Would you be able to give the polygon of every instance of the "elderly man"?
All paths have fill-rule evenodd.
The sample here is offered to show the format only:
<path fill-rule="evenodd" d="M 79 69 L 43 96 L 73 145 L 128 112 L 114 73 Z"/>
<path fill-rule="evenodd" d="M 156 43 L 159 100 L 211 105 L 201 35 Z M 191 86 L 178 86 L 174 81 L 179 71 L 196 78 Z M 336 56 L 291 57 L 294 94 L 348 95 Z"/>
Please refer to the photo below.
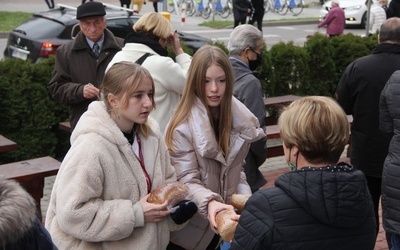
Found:
<path fill-rule="evenodd" d="M 229 57 L 232 65 L 235 79 L 234 96 L 246 106 L 258 119 L 261 127 L 265 130 L 265 109 L 261 84 L 258 78 L 252 72 L 262 63 L 263 39 L 262 32 L 252 25 L 246 24 L 236 27 L 232 32 L 228 43 Z M 266 180 L 258 169 L 264 162 L 267 156 L 267 137 L 264 138 L 251 144 L 249 152 L 246 158 L 246 164 L 244 168 L 246 175 L 247 181 L 251 188 L 253 193 L 266 184 Z"/>
<path fill-rule="evenodd" d="M 386 83 L 390 77 L 395 71 L 400 69 L 400 18 L 389 18 L 381 26 L 378 39 L 379 44 L 374 47 L 372 54 L 358 59 L 348 65 L 341 78 L 336 93 L 336 97 L 338 102 L 347 114 L 353 114 L 353 121 L 351 129 L 351 163 L 355 168 L 363 171 L 366 176 L 368 183 L 368 187 L 371 194 L 374 206 L 377 223 L 376 233 L 378 233 L 379 227 L 379 219 L 378 210 L 381 193 L 382 173 L 384 161 L 388 153 L 389 142 L 391 138 L 380 131 L 379 126 L 379 105 L 380 95 Z M 388 244 L 391 236 L 387 235 Z"/>
<path fill-rule="evenodd" d="M 74 129 L 81 115 L 86 111 L 89 104 L 98 97 L 99 89 L 103 79 L 105 70 L 108 64 L 117 52 L 120 51 L 123 45 L 123 39 L 115 37 L 106 27 L 105 9 L 102 3 L 98 2 L 88 2 L 78 7 L 76 17 L 79 21 L 80 31 L 74 40 L 59 47 L 56 54 L 55 68 L 50 82 L 48 88 L 52 96 L 56 101 L 69 106 L 71 129 Z"/>

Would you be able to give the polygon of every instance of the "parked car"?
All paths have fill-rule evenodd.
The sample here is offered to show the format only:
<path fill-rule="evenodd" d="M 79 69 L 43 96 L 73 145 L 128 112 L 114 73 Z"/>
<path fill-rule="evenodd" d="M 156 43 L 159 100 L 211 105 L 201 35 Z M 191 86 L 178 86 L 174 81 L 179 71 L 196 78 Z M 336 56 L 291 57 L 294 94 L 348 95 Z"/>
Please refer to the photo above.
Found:
<path fill-rule="evenodd" d="M 349 26 L 358 26 L 362 28 L 365 28 L 366 23 L 367 19 L 367 7 L 365 4 L 365 0 L 339 0 L 339 6 L 344 10 L 346 19 L 346 25 Z M 326 1 L 322 6 L 320 13 L 321 14 L 320 19 L 324 19 L 328 12 L 331 8 L 331 1 Z M 378 3 L 378 1 L 376 0 L 372 0 L 375 2 L 373 3 Z"/>
<path fill-rule="evenodd" d="M 58 47 L 72 40 L 79 30 L 79 26 L 76 17 L 76 8 L 59 3 L 57 8 L 33 14 L 32 18 L 26 21 L 10 32 L 4 54 L 4 58 L 19 58 L 23 60 L 29 60 L 36 62 L 51 55 L 55 54 Z M 134 14 L 132 10 L 121 8 L 121 7 L 108 4 L 103 4 L 106 8 L 107 28 L 117 37 L 125 38 L 128 33 L 132 31 L 132 27 L 136 21 L 140 18 L 140 15 Z M 204 38 L 197 35 L 178 31 L 179 39 L 195 52 L 199 48 L 203 45 L 211 43 L 210 39 Z"/>

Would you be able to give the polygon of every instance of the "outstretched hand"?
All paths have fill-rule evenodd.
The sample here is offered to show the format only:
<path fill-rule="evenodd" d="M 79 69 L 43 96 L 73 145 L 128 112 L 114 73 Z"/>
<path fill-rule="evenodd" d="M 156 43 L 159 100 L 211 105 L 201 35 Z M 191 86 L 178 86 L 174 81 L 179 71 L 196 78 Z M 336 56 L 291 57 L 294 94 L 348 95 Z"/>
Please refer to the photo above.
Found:
<path fill-rule="evenodd" d="M 217 234 L 219 234 L 217 227 L 216 221 L 216 217 L 217 213 L 225 209 L 235 211 L 233 206 L 231 205 L 229 205 L 213 200 L 208 203 L 208 218 L 210 225 L 211 229 Z"/>

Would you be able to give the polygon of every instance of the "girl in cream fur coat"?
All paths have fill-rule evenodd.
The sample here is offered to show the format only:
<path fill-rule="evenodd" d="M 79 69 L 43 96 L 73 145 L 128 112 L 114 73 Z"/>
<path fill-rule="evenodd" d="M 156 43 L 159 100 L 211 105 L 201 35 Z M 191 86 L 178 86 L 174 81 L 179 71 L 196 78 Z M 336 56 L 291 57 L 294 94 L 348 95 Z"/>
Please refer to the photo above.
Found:
<path fill-rule="evenodd" d="M 147 198 L 150 191 L 165 183 L 177 180 L 174 169 L 170 164 L 170 159 L 157 123 L 148 116 L 154 105 L 154 83 L 148 71 L 140 66 L 126 62 L 120 62 L 112 66 L 105 76 L 102 89 L 102 101 L 94 101 L 80 119 L 71 136 L 71 147 L 62 163 L 53 187 L 45 225 L 51 234 L 55 243 L 59 249 L 165 249 L 169 241 L 169 232 L 180 228 L 172 220 L 166 203 L 159 205 L 147 203 Z"/>

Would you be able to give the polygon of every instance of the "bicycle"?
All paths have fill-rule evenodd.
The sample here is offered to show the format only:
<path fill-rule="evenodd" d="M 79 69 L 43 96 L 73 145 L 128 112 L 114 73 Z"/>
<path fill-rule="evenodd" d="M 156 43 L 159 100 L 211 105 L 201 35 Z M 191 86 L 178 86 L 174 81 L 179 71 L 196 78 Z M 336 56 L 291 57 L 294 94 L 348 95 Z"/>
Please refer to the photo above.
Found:
<path fill-rule="evenodd" d="M 293 13 L 294 16 L 296 16 L 300 14 L 303 10 L 304 6 L 304 0 L 286 0 L 284 4 L 280 13 L 278 14 L 284 15 L 289 11 Z"/>
<path fill-rule="evenodd" d="M 277 14 L 285 15 L 287 11 L 286 8 L 286 0 L 264 0 L 264 5 L 265 13 L 267 13 L 270 11 L 274 13 L 279 13 Z"/>
<path fill-rule="evenodd" d="M 183 5 L 183 3 L 186 3 L 186 7 L 185 12 L 187 15 L 191 16 L 195 13 L 197 8 L 197 4 L 195 0 L 168 0 L 167 10 L 169 13 L 173 13 L 175 10 L 175 6 L 180 10 L 182 9 Z M 178 11 L 177 13 L 179 13 Z"/>
<path fill-rule="evenodd" d="M 233 7 L 232 0 L 227 0 L 227 2 L 224 7 L 222 6 L 220 1 L 219 0 L 216 4 L 216 14 L 217 14 L 223 18 L 227 18 L 231 13 L 233 9 Z M 213 0 L 208 0 L 208 1 L 205 7 L 201 6 L 201 4 L 200 3 L 199 11 L 201 12 L 202 16 L 204 19 L 208 19 L 210 16 L 213 10 Z"/>

